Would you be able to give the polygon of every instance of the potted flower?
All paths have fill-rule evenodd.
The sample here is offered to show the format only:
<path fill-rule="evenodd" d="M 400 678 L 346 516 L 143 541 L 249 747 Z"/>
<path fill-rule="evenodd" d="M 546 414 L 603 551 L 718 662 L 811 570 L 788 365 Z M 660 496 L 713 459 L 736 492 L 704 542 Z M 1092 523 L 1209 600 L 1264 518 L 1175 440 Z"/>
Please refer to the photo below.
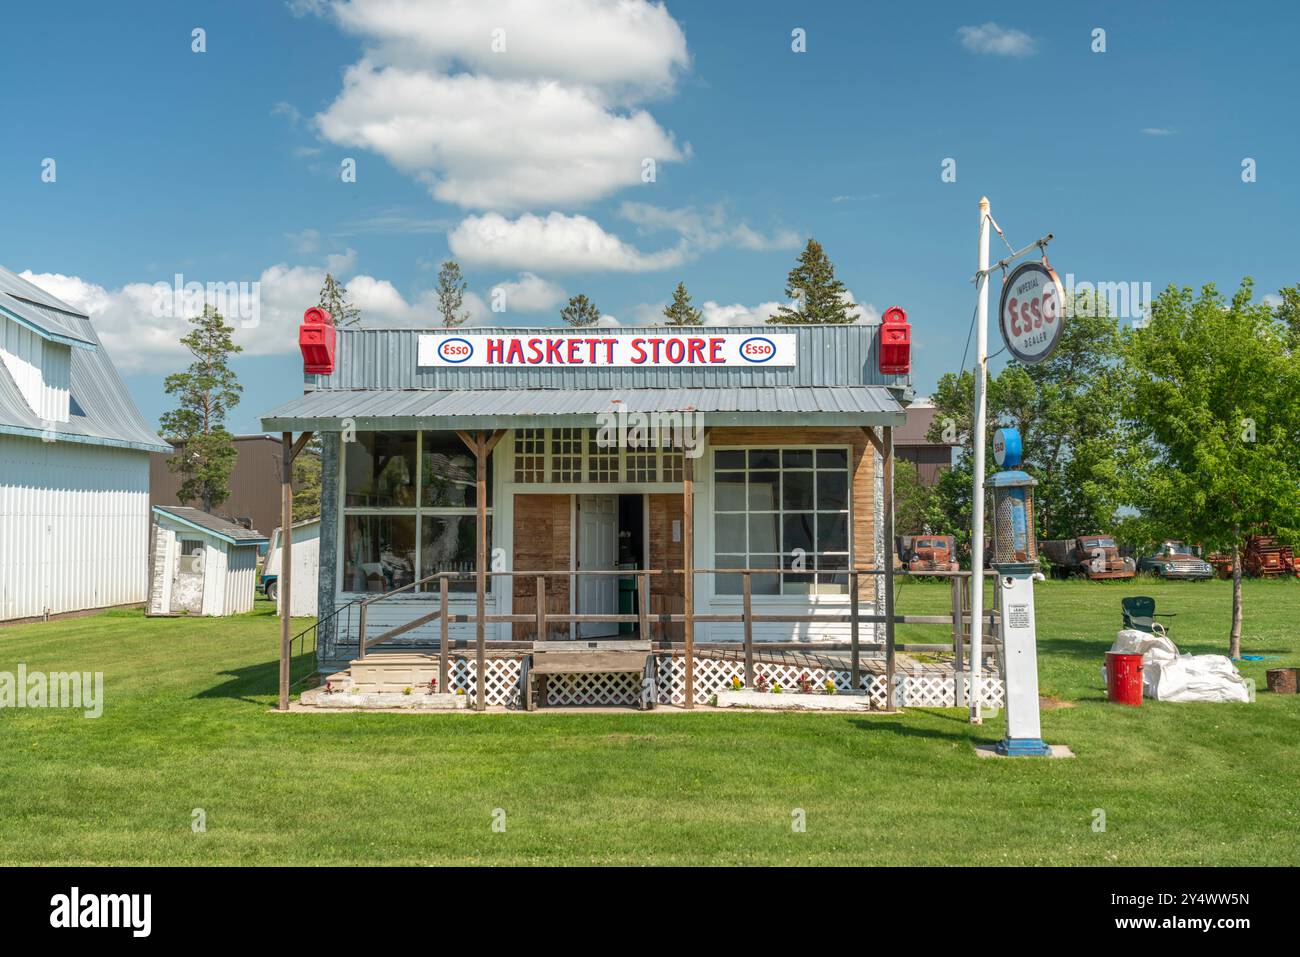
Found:
<path fill-rule="evenodd" d="M 825 695 L 833 695 L 837 693 L 837 689 L 833 680 L 829 678 L 827 678 L 823 686 Z"/>
<path fill-rule="evenodd" d="M 813 689 L 813 684 L 808 672 L 804 671 L 799 677 L 797 682 L 800 693 L 807 694 L 811 694 Z"/>
<path fill-rule="evenodd" d="M 433 677 L 428 683 L 428 693 L 433 694 L 437 693 L 438 687 L 438 682 L 437 677 Z"/>
<path fill-rule="evenodd" d="M 760 674 L 755 681 L 755 690 L 761 693 L 767 693 L 770 689 L 770 684 L 768 678 L 765 674 Z"/>
<path fill-rule="evenodd" d="M 739 675 L 733 675 L 730 682 L 731 690 L 735 691 L 739 691 L 743 689 L 743 682 Z"/>

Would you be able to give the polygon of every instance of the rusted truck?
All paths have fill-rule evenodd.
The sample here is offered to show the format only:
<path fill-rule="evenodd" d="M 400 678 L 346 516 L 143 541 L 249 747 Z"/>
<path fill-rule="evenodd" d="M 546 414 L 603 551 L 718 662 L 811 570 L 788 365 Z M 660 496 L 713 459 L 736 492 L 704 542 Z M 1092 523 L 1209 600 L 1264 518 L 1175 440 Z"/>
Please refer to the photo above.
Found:
<path fill-rule="evenodd" d="M 901 536 L 897 539 L 896 546 L 899 562 L 904 569 L 911 572 L 928 571 L 958 571 L 960 566 L 955 557 L 955 538 L 950 535 L 917 535 L 915 536 Z"/>
<path fill-rule="evenodd" d="M 1080 575 L 1093 580 L 1131 578 L 1135 575 L 1136 563 L 1133 559 L 1121 557 L 1116 542 L 1112 537 L 1103 535 L 1089 535 L 1063 540 L 1040 540 L 1038 546 L 1040 555 L 1046 557 L 1056 577 Z"/>

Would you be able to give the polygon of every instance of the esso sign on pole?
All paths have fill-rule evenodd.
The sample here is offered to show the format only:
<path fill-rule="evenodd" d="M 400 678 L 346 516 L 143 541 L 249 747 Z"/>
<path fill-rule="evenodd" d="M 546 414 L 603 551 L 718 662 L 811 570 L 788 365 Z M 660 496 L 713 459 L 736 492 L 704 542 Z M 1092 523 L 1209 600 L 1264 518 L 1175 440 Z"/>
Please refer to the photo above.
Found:
<path fill-rule="evenodd" d="M 1050 266 L 1040 262 L 1027 262 L 1017 267 L 1004 282 L 1001 293 L 999 312 L 999 325 L 1004 343 L 1013 356 L 1022 363 L 1033 364 L 1043 362 L 1053 354 L 1059 344 L 1065 319 L 1064 315 L 1065 295 L 1059 279 Z"/>

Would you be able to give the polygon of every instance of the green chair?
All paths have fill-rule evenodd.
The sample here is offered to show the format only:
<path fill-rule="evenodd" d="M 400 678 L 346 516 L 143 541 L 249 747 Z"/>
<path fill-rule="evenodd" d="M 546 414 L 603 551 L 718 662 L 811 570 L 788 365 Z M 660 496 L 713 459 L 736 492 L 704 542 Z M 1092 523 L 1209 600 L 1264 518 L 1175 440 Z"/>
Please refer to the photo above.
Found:
<path fill-rule="evenodd" d="M 1153 634 L 1164 634 L 1168 631 L 1163 624 L 1153 621 L 1157 617 L 1176 617 L 1175 613 L 1159 614 L 1155 613 L 1155 599 L 1147 596 L 1124 597 L 1121 602 L 1123 619 L 1123 628 L 1128 629 L 1134 629 Z"/>

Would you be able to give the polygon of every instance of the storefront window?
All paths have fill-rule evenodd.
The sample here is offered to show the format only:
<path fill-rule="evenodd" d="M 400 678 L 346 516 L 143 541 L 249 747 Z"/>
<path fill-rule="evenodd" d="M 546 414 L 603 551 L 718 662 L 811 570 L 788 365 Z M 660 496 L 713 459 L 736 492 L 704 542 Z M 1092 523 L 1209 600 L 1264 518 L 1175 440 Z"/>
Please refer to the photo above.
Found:
<path fill-rule="evenodd" d="M 848 455 L 846 449 L 718 449 L 714 454 L 714 546 L 717 568 L 780 569 L 780 574 L 751 576 L 752 594 L 846 594 L 849 547 L 849 486 Z M 740 575 L 719 576 L 718 591 L 722 594 L 740 594 Z"/>
<path fill-rule="evenodd" d="M 416 577 L 416 520 L 414 516 L 348 515 L 345 522 L 344 551 L 344 590 L 350 592 L 387 592 L 410 584 Z"/>
<path fill-rule="evenodd" d="M 343 574 L 340 590 L 350 593 L 389 592 L 440 572 L 474 572 L 476 559 L 477 477 L 475 457 L 455 433 L 442 431 L 359 433 L 355 441 L 344 444 Z M 491 459 L 488 459 L 486 509 L 491 516 Z M 451 582 L 452 591 L 474 591 L 474 581 Z M 419 587 L 437 592 L 437 581 Z"/>
<path fill-rule="evenodd" d="M 346 443 L 345 504 L 354 507 L 411 507 L 415 505 L 415 493 L 417 442 L 415 433 L 403 432 L 358 433 L 354 442 Z"/>

